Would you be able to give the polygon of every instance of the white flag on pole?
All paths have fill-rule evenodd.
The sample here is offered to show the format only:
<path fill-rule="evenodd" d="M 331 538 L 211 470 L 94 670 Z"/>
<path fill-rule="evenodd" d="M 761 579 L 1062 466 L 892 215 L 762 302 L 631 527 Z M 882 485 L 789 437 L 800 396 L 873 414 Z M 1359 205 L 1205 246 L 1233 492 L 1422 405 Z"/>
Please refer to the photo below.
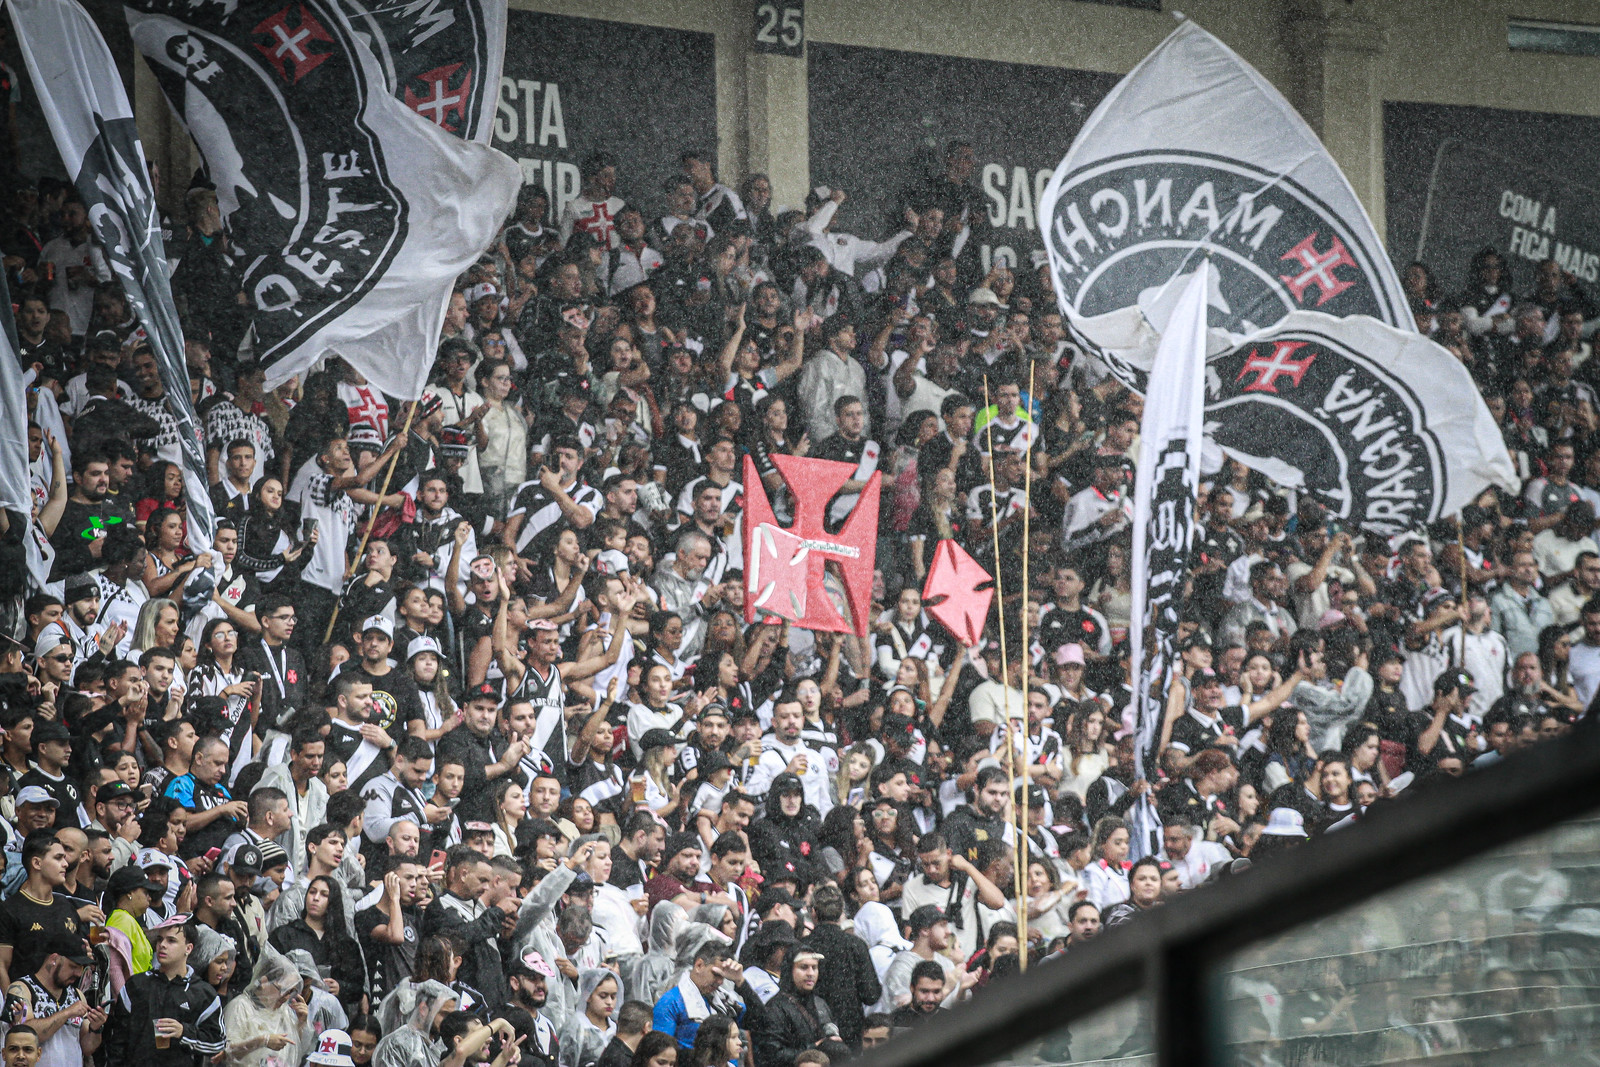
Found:
<path fill-rule="evenodd" d="M 1206 303 L 1211 267 L 1204 259 L 1177 301 L 1154 358 L 1141 426 L 1141 448 L 1135 483 L 1131 585 L 1130 661 L 1135 682 L 1136 777 L 1150 780 L 1146 762 L 1154 757 L 1176 656 L 1175 646 L 1183 593 L 1196 526 L 1195 506 L 1199 485 L 1206 364 Z M 1130 810 L 1130 860 L 1159 848 L 1149 831 L 1160 825 L 1148 792 Z"/>

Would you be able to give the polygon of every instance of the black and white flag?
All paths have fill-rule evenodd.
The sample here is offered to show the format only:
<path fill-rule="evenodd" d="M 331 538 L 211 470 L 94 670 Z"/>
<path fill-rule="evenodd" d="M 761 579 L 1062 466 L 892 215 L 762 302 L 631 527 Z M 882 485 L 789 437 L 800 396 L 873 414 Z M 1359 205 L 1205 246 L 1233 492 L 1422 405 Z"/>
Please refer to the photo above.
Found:
<path fill-rule="evenodd" d="M 1454 513 L 1491 483 L 1516 490 L 1509 456 L 1470 377 L 1454 356 L 1417 333 L 1397 276 L 1363 208 L 1333 159 L 1281 95 L 1243 60 L 1198 25 L 1186 21 L 1106 96 L 1076 139 L 1041 197 L 1040 216 L 1059 304 L 1075 335 L 1129 387 L 1148 394 L 1157 348 L 1175 320 L 1174 308 L 1207 263 L 1204 314 L 1207 353 L 1206 470 L 1221 466 L 1215 446 L 1286 486 L 1313 494 L 1346 524 L 1388 534 Z"/>
<path fill-rule="evenodd" d="M 1118 376 L 1140 391 L 1160 332 L 1187 276 L 1206 255 L 1215 270 L 1207 304 L 1213 354 L 1219 349 L 1218 333 L 1251 334 L 1300 309 L 1335 315 L 1367 315 L 1403 329 L 1414 328 L 1403 291 L 1381 242 L 1355 193 L 1318 138 L 1276 89 L 1232 50 L 1192 21 L 1185 21 L 1101 100 L 1056 170 L 1040 202 L 1040 222 L 1058 298 L 1077 333 L 1104 356 Z"/>
<path fill-rule="evenodd" d="M 176 422 L 185 480 L 188 542 L 196 553 L 210 553 L 213 546 L 214 517 L 209 494 L 203 440 L 191 402 L 182 334 L 172 294 L 156 202 L 132 110 L 113 58 L 96 26 L 76 0 L 6 0 L 18 40 L 61 159 L 87 209 L 94 234 L 152 348 L 165 391 L 166 406 Z"/>
<path fill-rule="evenodd" d="M 514 205 L 522 174 L 514 161 L 487 146 L 459 138 L 421 117 L 394 96 L 380 63 L 333 0 L 135 1 L 124 6 L 135 44 L 198 146 L 215 185 L 223 218 L 244 262 L 244 291 L 251 300 L 255 357 L 266 367 L 269 389 L 331 352 L 345 357 L 380 390 L 400 398 L 417 398 L 430 370 L 451 286 L 489 244 Z"/>
<path fill-rule="evenodd" d="M 0 271 L 0 509 L 15 513 L 25 519 L 31 515 L 32 497 L 29 473 L 27 424 L 29 420 L 19 357 L 19 343 L 9 293 L 4 274 Z"/>
<path fill-rule="evenodd" d="M 391 92 L 407 106 L 447 132 L 488 145 L 499 95 L 507 26 L 507 0 L 340 0 L 344 11 L 382 64 Z"/>
<path fill-rule="evenodd" d="M 1155 356 L 1141 422 L 1141 448 L 1135 483 L 1131 582 L 1130 639 L 1136 738 L 1136 778 L 1152 780 L 1146 761 L 1154 757 L 1177 655 L 1175 646 L 1191 547 L 1196 533 L 1195 509 L 1199 486 L 1206 365 L 1206 302 L 1212 279 L 1209 263 L 1204 260 L 1178 299 Z M 1131 860 L 1160 848 L 1149 831 L 1160 826 L 1148 791 L 1129 811 Z"/>

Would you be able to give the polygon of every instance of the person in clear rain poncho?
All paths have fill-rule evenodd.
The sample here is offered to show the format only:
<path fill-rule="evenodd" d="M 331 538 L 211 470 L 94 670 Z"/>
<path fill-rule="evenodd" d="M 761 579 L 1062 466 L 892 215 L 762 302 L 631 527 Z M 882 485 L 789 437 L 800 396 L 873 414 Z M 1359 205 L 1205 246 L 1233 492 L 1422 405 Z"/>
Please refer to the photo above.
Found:
<path fill-rule="evenodd" d="M 593 1067 L 616 1032 L 616 1016 L 623 998 L 623 992 L 620 980 L 614 972 L 603 968 L 586 968 L 579 971 L 577 1001 L 578 1006 L 559 1028 L 559 1067 Z"/>
<path fill-rule="evenodd" d="M 650 913 L 648 932 L 648 950 L 643 956 L 637 957 L 622 967 L 623 982 L 631 998 L 653 1004 L 674 982 L 679 969 L 674 954 L 674 946 L 677 936 L 687 921 L 683 908 L 668 899 L 657 903 Z"/>
<path fill-rule="evenodd" d="M 315 1035 L 307 1020 L 307 1009 L 300 996 L 301 978 L 293 963 L 267 945 L 248 986 L 228 1004 L 223 1013 L 227 1037 L 226 1067 L 297 1067 L 315 1044 Z"/>
<path fill-rule="evenodd" d="M 380 1025 L 385 1035 L 373 1053 L 372 1067 L 425 1067 L 439 1063 L 447 1051 L 436 1035 L 440 1018 L 456 1009 L 456 995 L 447 985 L 431 979 L 419 983 L 408 981 L 401 982 L 381 1003 L 378 1015 Z"/>

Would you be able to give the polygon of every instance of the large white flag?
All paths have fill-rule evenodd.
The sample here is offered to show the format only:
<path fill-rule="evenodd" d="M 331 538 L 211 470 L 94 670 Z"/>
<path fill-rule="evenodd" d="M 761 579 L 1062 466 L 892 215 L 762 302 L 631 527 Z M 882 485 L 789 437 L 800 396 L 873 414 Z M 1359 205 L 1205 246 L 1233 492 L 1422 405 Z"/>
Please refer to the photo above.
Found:
<path fill-rule="evenodd" d="M 238 3 L 192 4 L 184 0 L 136 0 L 124 6 L 134 41 L 202 152 L 226 223 L 245 263 L 244 288 L 251 301 L 255 357 L 266 366 L 269 388 L 300 372 L 329 351 L 343 355 L 382 391 L 403 398 L 418 397 L 432 363 L 451 285 L 490 243 L 514 205 L 522 174 L 513 160 L 494 149 L 453 136 L 396 100 L 380 63 L 331 0 L 242 0 Z"/>
<path fill-rule="evenodd" d="M 449 133 L 488 145 L 499 95 L 507 26 L 507 0 L 339 0 L 345 12 L 379 59 L 392 93 L 407 106 Z"/>
<path fill-rule="evenodd" d="M 9 292 L 3 272 L 0 272 L 0 509 L 19 514 L 25 519 L 31 515 L 32 496 L 29 473 L 27 429 L 28 419 L 23 379 L 18 356 L 18 341 Z"/>
<path fill-rule="evenodd" d="M 1365 314 L 1401 328 L 1414 328 L 1404 294 L 1376 232 L 1346 179 L 1313 132 L 1275 88 L 1222 42 L 1191 21 L 1185 21 L 1100 102 L 1056 170 L 1040 202 L 1040 222 L 1060 306 L 1083 338 L 1104 354 L 1118 376 L 1138 391 L 1173 302 L 1201 257 L 1211 256 L 1214 273 L 1208 298 L 1210 327 L 1242 336 L 1270 325 L 1292 311 L 1307 309 L 1340 316 Z"/>
<path fill-rule="evenodd" d="M 1195 505 L 1199 486 L 1206 365 L 1206 306 L 1211 277 L 1210 265 L 1204 260 L 1177 300 L 1154 358 L 1141 426 L 1141 449 L 1135 484 L 1131 584 L 1130 660 L 1135 682 L 1136 777 L 1150 780 L 1145 761 L 1154 757 L 1176 655 L 1175 645 L 1196 522 Z M 1149 832 L 1160 825 L 1148 792 L 1130 810 L 1130 858 L 1136 859 L 1160 848 Z"/>
<path fill-rule="evenodd" d="M 1296 312 L 1212 358 L 1207 366 L 1206 435 L 1233 456 L 1285 486 L 1312 493 L 1342 524 L 1391 533 L 1453 515 L 1492 484 L 1514 494 L 1520 485 L 1501 434 L 1464 365 L 1429 338 L 1362 316 L 1339 318 L 1313 312 Z"/>
<path fill-rule="evenodd" d="M 86 207 L 96 237 L 151 347 L 165 391 L 165 405 L 177 424 L 187 504 L 187 537 L 197 554 L 212 551 L 214 522 L 203 443 L 191 401 L 181 330 L 173 298 L 155 198 L 132 111 L 111 53 L 93 22 L 76 0 L 7 0 L 18 40 L 58 152 Z M 190 596 L 210 593 L 205 579 L 198 579 L 186 590 Z"/>

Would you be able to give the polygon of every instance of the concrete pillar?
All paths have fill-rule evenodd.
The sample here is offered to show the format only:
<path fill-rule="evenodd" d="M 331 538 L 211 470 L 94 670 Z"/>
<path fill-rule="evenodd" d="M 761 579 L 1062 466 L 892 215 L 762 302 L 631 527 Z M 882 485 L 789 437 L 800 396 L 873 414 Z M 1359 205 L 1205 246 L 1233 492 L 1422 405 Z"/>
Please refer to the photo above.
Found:
<path fill-rule="evenodd" d="M 1303 0 L 1288 16 L 1287 34 L 1290 51 L 1298 62 L 1300 82 L 1296 105 L 1339 164 L 1382 237 L 1385 229 L 1383 106 L 1379 64 L 1387 43 L 1387 30 L 1377 21 L 1375 5 L 1368 0 Z"/>
<path fill-rule="evenodd" d="M 767 173 L 773 186 L 773 207 L 801 207 L 809 182 L 809 109 L 806 59 L 746 52 L 746 112 L 744 124 L 748 134 L 748 149 L 743 168 L 744 173 Z"/>

